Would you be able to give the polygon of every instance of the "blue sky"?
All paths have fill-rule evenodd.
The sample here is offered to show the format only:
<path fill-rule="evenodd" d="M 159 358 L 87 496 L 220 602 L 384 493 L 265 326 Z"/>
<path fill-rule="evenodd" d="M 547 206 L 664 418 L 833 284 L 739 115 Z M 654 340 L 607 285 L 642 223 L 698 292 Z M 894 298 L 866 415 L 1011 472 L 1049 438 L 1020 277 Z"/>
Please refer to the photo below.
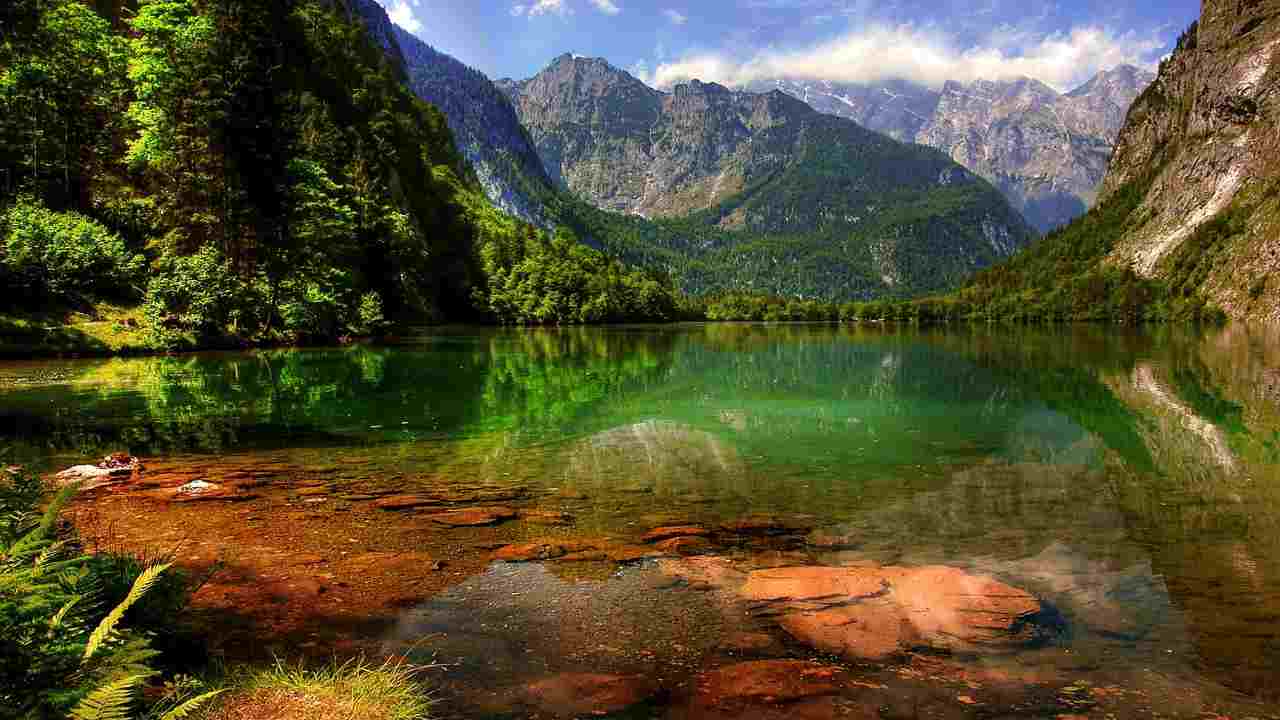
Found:
<path fill-rule="evenodd" d="M 700 0 L 380 0 L 398 23 L 439 49 L 494 77 L 530 77 L 563 52 L 602 57 L 661 88 L 693 77 L 733 85 L 781 75 L 803 80 L 862 81 L 901 78 L 938 86 L 942 81 L 1029 75 L 1065 91 L 1088 79 L 1094 72 L 1125 62 L 1153 68 L 1182 30 L 1199 15 L 1199 0 L 977 0 Z"/>

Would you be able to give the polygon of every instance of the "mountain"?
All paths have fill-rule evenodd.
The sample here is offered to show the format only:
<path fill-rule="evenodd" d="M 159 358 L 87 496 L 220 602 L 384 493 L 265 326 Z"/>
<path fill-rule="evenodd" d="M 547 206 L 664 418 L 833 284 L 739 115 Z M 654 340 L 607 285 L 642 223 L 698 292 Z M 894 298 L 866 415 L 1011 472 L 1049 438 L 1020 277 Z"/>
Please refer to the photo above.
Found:
<path fill-rule="evenodd" d="M 392 24 L 393 37 L 403 60 L 409 86 L 417 96 L 432 104 L 444 113 L 456 144 L 475 173 L 487 197 L 499 208 L 519 218 L 541 226 L 549 225 L 543 204 L 551 184 L 529 136 L 522 126 L 510 101 L 487 76 L 434 49 L 414 35 Z M 377 38 L 380 25 L 375 21 L 368 26 Z"/>
<path fill-rule="evenodd" d="M 754 268 L 750 274 L 707 272 L 711 284 L 685 284 L 690 291 L 727 289 L 713 280 L 718 275 L 735 274 L 744 287 L 843 298 L 928 291 L 952 286 L 968 274 L 1025 246 L 1035 234 L 992 186 L 933 149 L 901 143 L 845 119 L 823 114 L 783 92 L 752 93 L 694 81 L 661 93 L 603 60 L 563 55 L 531 80 L 503 83 L 554 182 L 598 208 L 660 220 L 665 240 L 626 246 L 623 256 L 653 258 L 661 254 L 677 267 L 663 267 L 682 279 L 690 275 L 670 253 L 696 259 L 719 252 L 732 254 L 737 265 Z M 815 276 L 778 286 L 776 276 L 792 276 L 796 267 Z M 722 256 L 715 267 L 722 269 L 730 263 Z M 742 250 L 754 246 L 756 257 Z"/>
<path fill-rule="evenodd" d="M 1108 262 L 1132 267 L 1139 275 L 1175 284 L 1180 290 L 1205 297 L 1233 316 L 1280 320 L 1280 284 L 1275 277 L 1280 268 L 1280 68 L 1280 2 L 1270 0 L 1245 3 L 1204 0 L 1201 20 L 1184 34 L 1172 56 L 1161 65 L 1157 79 L 1134 103 L 1116 143 L 1116 150 L 1101 192 L 1104 199 L 1116 197 L 1137 185 L 1145 188 L 1131 227 L 1118 238 Z"/>
<path fill-rule="evenodd" d="M 753 82 L 746 89 L 757 92 L 779 90 L 803 101 L 820 112 L 850 119 L 865 127 L 887 135 L 902 142 L 915 142 L 917 134 L 932 119 L 940 97 L 940 92 L 909 81 L 893 80 L 873 84 L 839 83 L 828 81 L 800 81 L 784 79 Z"/>
<path fill-rule="evenodd" d="M 1130 107 L 1096 204 L 1084 217 L 1046 236 L 1027 251 L 978 274 L 954 298 L 975 314 L 1001 318 L 1104 319 L 1123 322 L 1225 318 L 1280 320 L 1280 160 L 1280 77 L 1275 56 L 1280 44 L 1280 1 L 1241 3 L 1231 0 L 1203 0 L 1201 19 L 1183 34 L 1155 80 Z"/>
<path fill-rule="evenodd" d="M 1007 81 L 948 82 L 938 91 L 901 80 L 872 85 L 777 80 L 755 84 L 754 89 L 773 87 L 803 100 L 819 111 L 845 117 L 904 142 L 915 142 L 942 150 L 959 163 L 995 184 L 1034 227 L 1043 232 L 1065 224 L 1083 213 L 1094 201 L 1112 150 L 1112 144 L 1131 102 L 1155 78 L 1151 73 L 1125 65 L 1101 73 L 1066 95 L 1029 78 Z"/>

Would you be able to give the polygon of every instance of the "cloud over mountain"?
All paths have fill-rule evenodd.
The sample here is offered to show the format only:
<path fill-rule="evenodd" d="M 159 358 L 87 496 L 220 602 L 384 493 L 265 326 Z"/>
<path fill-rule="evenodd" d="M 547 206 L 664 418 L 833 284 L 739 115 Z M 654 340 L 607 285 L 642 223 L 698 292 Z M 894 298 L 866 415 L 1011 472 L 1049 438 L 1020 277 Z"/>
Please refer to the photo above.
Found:
<path fill-rule="evenodd" d="M 660 89 L 693 79 L 740 87 L 764 79 L 784 78 L 852 83 L 873 83 L 896 79 L 907 80 L 938 89 L 947 79 L 968 82 L 979 79 L 998 80 L 1029 76 L 1062 91 L 1077 86 L 1101 70 L 1124 64 L 1153 69 L 1166 42 L 1155 35 L 1143 36 L 1133 32 L 1118 33 L 1103 26 L 1081 26 L 1064 33 L 1034 34 L 1004 26 L 990 32 L 981 44 L 964 47 L 933 26 L 873 24 L 809 47 L 794 49 L 765 49 L 741 58 L 727 51 L 694 52 L 672 61 L 660 63 L 641 80 Z"/>

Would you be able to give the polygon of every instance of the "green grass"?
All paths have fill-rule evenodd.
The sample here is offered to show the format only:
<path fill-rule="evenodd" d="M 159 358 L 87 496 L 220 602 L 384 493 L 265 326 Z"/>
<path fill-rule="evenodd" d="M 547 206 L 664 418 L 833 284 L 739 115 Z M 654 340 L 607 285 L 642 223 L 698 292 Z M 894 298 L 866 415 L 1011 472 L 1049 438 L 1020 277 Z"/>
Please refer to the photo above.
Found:
<path fill-rule="evenodd" d="M 77 310 L 47 310 L 28 312 L 0 312 L 0 357 L 23 357 L 65 355 L 111 355 L 145 353 L 152 350 L 140 307 L 130 307 L 101 304 L 87 311 Z"/>
<path fill-rule="evenodd" d="M 201 717 L 207 720 L 428 720 L 434 700 L 418 678 L 423 667 L 389 661 L 376 665 L 364 660 L 353 660 L 315 668 L 278 662 L 275 666 L 265 669 L 243 670 L 232 676 L 232 688 Z"/>

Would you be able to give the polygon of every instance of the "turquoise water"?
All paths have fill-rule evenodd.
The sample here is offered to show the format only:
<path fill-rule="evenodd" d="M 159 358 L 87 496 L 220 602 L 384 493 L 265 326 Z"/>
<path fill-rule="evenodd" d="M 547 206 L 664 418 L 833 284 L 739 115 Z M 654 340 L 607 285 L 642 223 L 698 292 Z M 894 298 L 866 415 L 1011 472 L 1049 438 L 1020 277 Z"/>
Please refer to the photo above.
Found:
<path fill-rule="evenodd" d="M 368 457 L 384 470 L 453 475 L 591 496 L 590 504 L 576 510 L 582 534 L 631 530 L 661 513 L 712 523 L 750 513 L 794 513 L 858 538 L 862 556 L 899 564 L 944 563 L 998 575 L 1033 591 L 1063 613 L 1070 630 L 1059 642 L 1086 658 L 1089 672 L 1127 673 L 1149 666 L 1265 704 L 1280 700 L 1280 391 L 1280 338 L 1238 327 L 1206 332 L 1116 332 L 1097 328 L 913 330 L 803 325 L 693 325 L 676 327 L 542 330 L 447 329 L 425 332 L 392 346 L 125 359 L 0 364 L 0 445 L 9 449 L 5 460 L 50 469 L 123 448 L 147 457 L 304 453 Z M 458 603 L 499 591 L 503 583 L 484 576 L 449 592 Z"/>

